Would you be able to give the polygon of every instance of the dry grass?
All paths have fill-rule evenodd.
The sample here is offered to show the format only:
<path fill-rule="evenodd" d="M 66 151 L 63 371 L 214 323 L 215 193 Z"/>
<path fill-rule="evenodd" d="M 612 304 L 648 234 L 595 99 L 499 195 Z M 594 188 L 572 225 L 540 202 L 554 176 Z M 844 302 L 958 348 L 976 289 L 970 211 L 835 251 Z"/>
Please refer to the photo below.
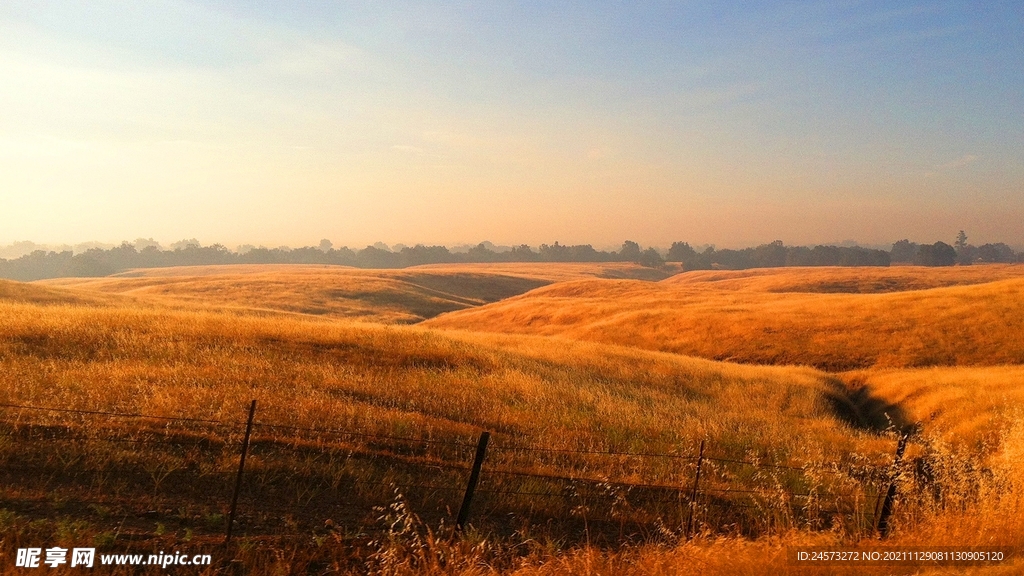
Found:
<path fill-rule="evenodd" d="M 461 334 L 448 336 L 421 329 L 152 309 L 63 307 L 0 303 L 0 387 L 9 401 L 175 416 L 237 419 L 252 396 L 267 408 L 260 413 L 269 421 L 287 424 L 371 427 L 387 433 L 419 429 L 464 434 L 482 428 L 530 439 L 541 446 L 619 450 L 642 448 L 663 451 L 691 450 L 697 438 L 708 438 L 719 444 L 802 446 L 807 435 L 840 449 L 844 432 L 829 438 L 825 431 L 834 425 L 820 399 L 837 385 L 825 375 L 809 369 L 737 366 L 600 344 L 564 342 L 553 348 L 548 339 Z"/>
<path fill-rule="evenodd" d="M 38 282 L 43 285 L 72 288 L 83 294 L 96 293 L 127 295 L 151 303 L 165 306 L 313 315 L 384 323 L 413 323 L 442 313 L 494 302 L 557 281 L 584 278 L 644 278 L 660 281 L 670 273 L 626 263 L 601 264 L 573 264 L 433 265 L 394 270 L 368 270 L 337 266 L 269 265 L 194 266 L 135 270 L 104 278 L 66 278 Z"/>
<path fill-rule="evenodd" d="M 628 281 L 595 280 L 560 283 L 483 307 L 443 315 L 424 323 L 433 328 L 558 336 L 566 339 L 605 342 L 721 360 L 747 363 L 810 365 L 835 371 L 859 368 L 1015 364 L 1024 363 L 1024 340 L 1018 336 L 1024 331 L 1024 279 L 1003 280 L 981 284 L 878 294 L 775 293 L 762 290 L 800 281 L 802 271 L 795 270 L 789 278 L 778 272 L 768 284 L 754 277 L 756 289 L 738 288 L 735 282 L 685 282 L 681 279 L 656 283 Z"/>
<path fill-rule="evenodd" d="M 995 443 L 1000 432 L 1010 422 L 1021 417 L 1020 409 L 1024 404 L 1024 366 L 996 366 L 992 367 L 953 367 L 903 370 L 871 370 L 851 372 L 843 375 L 851 389 L 856 390 L 862 387 L 872 396 L 883 398 L 902 409 L 908 419 L 921 425 L 923 429 L 947 442 L 967 445 L 965 449 L 978 450 Z"/>
<path fill-rule="evenodd" d="M 828 293 L 882 293 L 979 284 L 1002 280 L 1024 277 L 1024 266 L 999 264 L 941 268 L 932 268 L 916 266 L 771 268 L 736 271 L 694 271 L 677 275 L 665 281 L 666 284 L 691 285 L 714 284 L 714 290 L 725 291 L 795 292 Z"/>
<path fill-rule="evenodd" d="M 627 281 L 571 281 L 478 309 L 500 318 L 484 333 L 430 328 L 477 312 L 463 311 L 428 322 L 426 327 L 382 326 L 300 316 L 260 316 L 184 310 L 160 304 L 145 288 L 133 303 L 95 279 L 92 293 L 0 282 L 0 394 L 5 402 L 212 418 L 238 422 L 250 398 L 260 401 L 258 421 L 308 427 L 354 428 L 373 433 L 471 442 L 479 429 L 496 431 L 489 464 L 522 470 L 680 484 L 690 480 L 691 469 L 652 461 L 574 456 L 544 459 L 511 449 L 526 444 L 551 448 L 690 453 L 701 438 L 719 455 L 835 465 L 853 486 L 862 481 L 855 471 L 889 461 L 892 437 L 849 426 L 837 414 L 834 399 L 845 387 L 872 400 L 855 408 L 897 408 L 923 431 L 908 453 L 923 475 L 910 466 L 902 477 L 895 533 L 884 546 L 1001 545 L 1024 551 L 1023 417 L 1015 409 L 1024 394 L 1024 369 L 1014 366 L 879 368 L 920 364 L 1020 362 L 1021 346 L 1010 340 L 1022 321 L 1021 280 L 994 280 L 975 268 L 924 275 L 913 269 L 903 278 L 913 291 L 879 294 L 784 293 L 790 290 L 831 292 L 828 278 L 778 274 L 721 279 L 718 272 L 653 284 Z M 290 542 L 250 540 L 236 552 L 249 573 L 518 574 L 940 574 L 953 570 L 900 567 L 805 569 L 786 563 L 785 547 L 814 545 L 872 547 L 883 543 L 840 523 L 813 526 L 794 514 L 755 526 L 756 538 L 741 537 L 711 522 L 701 525 L 708 531 L 689 541 L 662 537 L 617 549 L 571 545 L 542 533 L 470 534 L 453 542 L 407 518 L 374 543 L 322 529 L 303 533 Z M 82 544 L 81 538 L 101 537 L 68 515 L 35 521 L 30 513 L 0 510 L 0 550 L 9 556 L 18 545 Z M 649 350 L 659 339 L 696 346 L 701 321 L 716 339 L 709 357 L 732 346 L 746 361 L 789 362 L 812 356 L 823 366 L 876 365 L 837 376 L 811 368 L 728 364 Z M 199 301 L 229 303 L 231 286 L 253 293 L 265 281 L 278 293 L 308 274 L 310 284 L 294 291 L 305 295 L 326 281 L 314 271 L 251 271 L 206 276 L 225 290 L 222 302 L 207 293 Z M 94 452 L 85 444 L 51 456 L 48 486 L 57 492 L 69 466 L 125 466 L 144 452 Z M 265 450 L 252 461 L 254 478 L 268 486 L 301 487 L 296 477 L 319 470 L 320 461 L 296 462 L 283 474 Z M 174 530 L 142 541 L 168 549 L 217 551 L 211 539 L 188 539 Z M 433 267 L 410 281 L 443 283 L 468 271 Z M 810 470 L 778 480 L 824 490 L 830 481 Z M 837 279 L 847 292 L 885 291 L 892 285 L 873 278 L 850 286 Z M 0 449 L 5 465 L 30 458 L 4 437 Z M 1020 574 L 1020 563 L 976 571 L 988 574 Z M 344 461 L 345 474 L 370 474 L 350 459 Z M 109 475 L 99 486 L 130 488 Z M 499 333 L 545 331 L 538 323 L 559 336 Z M 993 274 L 1011 274 L 1012 267 L 984 267 Z M 461 297 L 484 299 L 491 287 Z M 181 282 L 199 282 L 201 273 L 189 274 Z M 722 480 L 711 466 L 707 482 Z M 422 482 L 448 478 L 437 472 Z M 487 274 L 509 275 L 495 266 Z M 6 563 L 0 574 L 18 571 Z"/>
<path fill-rule="evenodd" d="M 736 366 L 593 343 L 568 344 L 554 351 L 546 339 L 459 335 L 451 338 L 424 329 L 128 307 L 94 307 L 0 303 L 0 390 L 8 403 L 239 421 L 250 397 L 259 400 L 261 423 L 358 430 L 362 432 L 471 442 L 481 427 L 496 432 L 490 465 L 538 473 L 572 474 L 620 481 L 683 484 L 693 475 L 691 470 L 672 461 L 574 456 L 543 458 L 517 451 L 523 444 L 555 449 L 689 453 L 705 438 L 718 456 L 823 462 L 844 459 L 848 453 L 891 450 L 888 441 L 845 427 L 832 415 L 827 399 L 837 385 L 829 376 L 807 369 Z M 140 481 L 154 491 L 183 469 L 143 447 L 104 451 L 89 443 L 63 448 L 49 456 L 46 442 L 33 444 L 33 457 L 21 455 L 21 443 L 6 442 L 0 451 L 6 464 L 42 458 L 50 495 L 64 494 L 62 477 L 83 477 L 100 493 L 133 494 L 131 482 Z M 267 455 L 252 462 L 254 481 L 277 487 L 281 476 L 302 476 L 312 463 L 298 463 L 287 472 L 276 469 Z M 16 514 L 10 522 L 19 542 L 30 536 L 57 538 L 61 523 L 33 528 L 30 521 Z M 203 487 L 228 469 L 230 455 L 217 452 L 194 482 Z M 157 467 L 137 477 L 127 473 L 130 462 L 157 462 Z M 147 435 L 128 421 L 120 425 L 128 440 Z M 343 474 L 372 474 L 343 458 Z M 28 413 L 6 409 L 7 418 L 26 419 Z M 203 515 L 212 514 L 208 504 L 196 502 Z M 441 475 L 433 473 L 419 482 L 438 481 Z M 27 485 L 17 497 L 36 495 Z M 59 415 L 42 423 L 57 423 L 65 417 Z M 63 500 L 83 498 L 68 491 Z M 493 506 L 521 506 L 513 500 Z M 375 497 L 353 491 L 352 497 Z"/>
<path fill-rule="evenodd" d="M 19 282 L 0 279 L 0 302 L 28 303 L 46 305 L 72 305 L 97 306 L 125 304 L 124 299 L 111 296 L 55 287 L 47 287 Z"/>

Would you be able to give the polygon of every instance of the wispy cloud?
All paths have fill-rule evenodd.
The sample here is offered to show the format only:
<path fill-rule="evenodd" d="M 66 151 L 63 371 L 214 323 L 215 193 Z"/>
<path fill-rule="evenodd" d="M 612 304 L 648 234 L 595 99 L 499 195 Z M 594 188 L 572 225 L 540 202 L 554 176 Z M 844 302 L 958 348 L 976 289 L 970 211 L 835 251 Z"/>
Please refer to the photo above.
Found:
<path fill-rule="evenodd" d="M 951 170 L 965 167 L 975 162 L 979 158 L 975 155 L 971 154 L 967 154 L 950 161 L 936 165 L 934 168 L 939 171 Z"/>

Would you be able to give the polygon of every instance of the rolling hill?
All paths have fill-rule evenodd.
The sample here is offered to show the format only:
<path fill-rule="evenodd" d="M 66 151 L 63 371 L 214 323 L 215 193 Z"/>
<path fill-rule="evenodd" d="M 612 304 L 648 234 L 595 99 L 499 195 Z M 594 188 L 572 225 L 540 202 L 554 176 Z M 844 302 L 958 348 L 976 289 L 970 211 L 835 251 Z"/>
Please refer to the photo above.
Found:
<path fill-rule="evenodd" d="M 617 280 L 581 280 L 560 283 L 481 307 L 442 315 L 423 323 L 431 328 L 540 335 L 617 344 L 740 363 L 784 365 L 808 365 L 830 370 L 846 370 L 870 367 L 905 367 L 1010 364 L 1024 364 L 1024 285 L 1024 266 L 979 267 L 939 271 L 932 277 L 922 270 L 782 269 L 749 272 L 689 272 L 658 283 Z"/>
<path fill-rule="evenodd" d="M 128 295 L 158 304 L 267 313 L 299 314 L 387 323 L 413 323 L 447 312 L 498 301 L 553 282 L 583 278 L 640 278 L 656 280 L 666 277 L 667 272 L 624 263 L 562 264 L 546 265 L 524 264 L 431 265 L 402 269 L 371 270 L 334 266 L 285 265 L 234 265 L 139 269 L 107 277 L 41 280 L 38 285 L 71 288 L 81 292 Z"/>

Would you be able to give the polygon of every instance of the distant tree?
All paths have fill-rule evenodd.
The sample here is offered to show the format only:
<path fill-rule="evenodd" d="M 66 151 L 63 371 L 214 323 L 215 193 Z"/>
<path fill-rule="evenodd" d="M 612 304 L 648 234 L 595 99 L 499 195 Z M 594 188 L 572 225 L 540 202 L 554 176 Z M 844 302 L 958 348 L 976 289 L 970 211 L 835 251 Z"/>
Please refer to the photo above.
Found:
<path fill-rule="evenodd" d="M 445 246 L 425 246 L 420 243 L 413 247 L 404 247 L 399 254 L 399 259 L 400 265 L 406 266 L 410 266 L 435 263 L 449 263 L 457 261 L 455 257 Z"/>
<path fill-rule="evenodd" d="M 508 254 L 508 260 L 516 262 L 532 262 L 538 260 L 538 254 L 534 252 L 527 244 L 518 245 L 513 247 Z"/>
<path fill-rule="evenodd" d="M 659 253 L 653 247 L 649 247 L 640 254 L 637 261 L 640 265 L 648 267 L 659 267 L 663 265 L 664 261 Z"/>
<path fill-rule="evenodd" d="M 92 249 L 84 253 L 77 255 L 72 258 L 69 266 L 65 273 L 68 277 L 97 277 L 106 276 L 114 273 L 115 269 L 101 261 L 103 251 L 99 249 Z"/>
<path fill-rule="evenodd" d="M 968 244 L 957 250 L 957 263 L 963 265 L 970 265 L 980 260 L 979 251 L 978 247 Z"/>
<path fill-rule="evenodd" d="M 778 267 L 785 266 L 787 258 L 787 250 L 781 240 L 776 240 L 769 244 L 764 244 L 757 247 L 753 250 L 750 259 L 753 267 Z"/>
<path fill-rule="evenodd" d="M 541 244 L 538 249 L 539 255 L 539 260 L 547 262 L 562 262 L 569 261 L 569 250 L 567 246 L 561 244 L 556 240 L 553 245 Z"/>
<path fill-rule="evenodd" d="M 956 238 L 954 245 L 955 248 L 958 252 L 967 246 L 967 236 L 963 230 L 960 230 Z"/>
<path fill-rule="evenodd" d="M 186 239 L 170 244 L 170 248 L 176 251 L 181 250 L 185 250 L 191 247 L 201 247 L 201 245 L 197 239 L 193 238 L 191 239 Z"/>
<path fill-rule="evenodd" d="M 952 246 L 940 241 L 932 245 L 924 245 L 920 246 L 916 257 L 914 263 L 919 265 L 928 266 L 951 266 L 956 263 L 957 255 L 955 250 Z"/>
<path fill-rule="evenodd" d="M 919 249 L 919 245 L 906 239 L 895 242 L 890 252 L 890 257 L 892 262 L 909 263 L 914 262 Z"/>
<path fill-rule="evenodd" d="M 333 247 L 333 243 L 328 239 L 322 239 L 319 243 L 318 248 L 323 252 L 329 252 Z"/>
<path fill-rule="evenodd" d="M 687 242 L 673 242 L 668 251 L 665 259 L 670 262 L 683 262 L 689 259 L 693 259 L 697 254 L 696 250 L 691 247 Z"/>
<path fill-rule="evenodd" d="M 136 250 L 140 251 L 140 252 L 148 248 L 152 247 L 157 249 L 161 248 L 160 244 L 152 238 L 137 238 L 133 244 Z"/>
<path fill-rule="evenodd" d="M 818 245 L 811 249 L 809 261 L 809 265 L 814 266 L 835 266 L 840 265 L 842 258 L 842 252 L 839 247 L 833 246 Z"/>
<path fill-rule="evenodd" d="M 988 243 L 977 248 L 978 257 L 982 262 L 999 263 L 1008 263 L 1016 261 L 1016 255 L 1012 249 L 1004 243 L 998 243 L 994 244 Z"/>
<path fill-rule="evenodd" d="M 785 266 L 809 266 L 813 265 L 812 256 L 813 256 L 812 249 L 804 246 L 795 246 L 787 248 L 786 262 Z"/>
<path fill-rule="evenodd" d="M 569 247 L 571 261 L 580 262 L 594 262 L 607 261 L 612 259 L 608 252 L 598 251 L 592 247 L 592 245 L 587 244 L 585 245 L 576 245 Z"/>
<path fill-rule="evenodd" d="M 638 243 L 627 240 L 624 241 L 618 254 L 618 259 L 622 261 L 637 262 L 639 261 L 641 254 L 641 249 Z"/>
<path fill-rule="evenodd" d="M 487 247 L 484 243 L 481 243 L 472 248 L 466 253 L 467 261 L 472 262 L 495 262 L 497 259 L 497 253 Z"/>
<path fill-rule="evenodd" d="M 389 250 L 385 250 L 374 245 L 365 248 L 357 253 L 356 260 L 358 266 L 368 268 L 391 268 L 396 267 L 400 256 L 393 253 Z"/>
<path fill-rule="evenodd" d="M 976 258 L 975 250 L 972 250 L 973 246 L 970 246 L 967 241 L 967 234 L 962 230 L 960 230 L 957 235 L 953 246 L 957 255 L 957 263 L 961 265 L 971 265 Z"/>
<path fill-rule="evenodd" d="M 725 249 L 719 250 L 715 250 L 711 255 L 711 263 L 719 268 L 734 270 L 740 270 L 754 267 L 752 256 L 754 252 L 753 247 L 740 250 Z"/>

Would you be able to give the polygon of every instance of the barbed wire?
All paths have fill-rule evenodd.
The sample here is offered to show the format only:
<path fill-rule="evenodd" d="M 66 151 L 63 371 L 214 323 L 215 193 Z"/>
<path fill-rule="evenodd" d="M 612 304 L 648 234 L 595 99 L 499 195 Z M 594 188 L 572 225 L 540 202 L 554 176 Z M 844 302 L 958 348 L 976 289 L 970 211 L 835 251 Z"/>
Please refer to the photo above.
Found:
<path fill-rule="evenodd" d="M 635 482 L 484 466 L 482 483 L 475 493 L 497 498 L 522 497 L 557 498 L 590 502 L 622 498 L 631 514 L 643 516 L 654 504 L 669 503 L 691 506 L 746 509 L 763 509 L 785 504 L 772 502 L 771 497 L 812 498 L 819 494 L 785 490 L 778 487 L 751 488 L 733 487 L 706 487 Z M 254 429 L 283 430 L 308 434 L 254 436 L 251 441 L 252 449 L 262 452 L 265 447 L 276 447 L 277 451 L 268 450 L 256 469 L 249 471 L 250 477 L 263 471 L 278 474 L 289 457 L 310 456 L 312 448 L 324 452 L 335 448 L 372 457 L 418 466 L 422 469 L 468 472 L 471 468 L 465 463 L 453 461 L 450 450 L 447 458 L 435 460 L 437 453 L 423 452 L 430 456 L 397 454 L 346 438 L 388 441 L 392 449 L 409 451 L 411 444 L 450 446 L 467 449 L 476 448 L 477 444 L 445 439 L 408 437 L 334 428 L 323 428 L 252 422 Z M 345 472 L 344 479 L 333 478 L 310 485 L 286 480 L 258 481 L 258 486 L 245 482 L 253 513 L 262 513 L 269 509 L 289 511 L 314 505 L 355 510 L 358 506 L 336 497 L 343 488 L 402 489 L 460 494 L 467 490 L 462 485 L 354 478 L 351 472 Z M 31 442 L 69 441 L 121 443 L 136 445 L 163 445 L 216 451 L 233 445 L 239 434 L 237 430 L 229 434 L 233 441 L 200 435 L 186 440 L 187 432 L 176 437 L 130 437 L 74 434 L 85 425 L 59 427 L 50 424 L 1 421 L 19 432 L 29 432 L 27 440 Z M 796 465 L 704 455 L 696 456 L 670 453 L 567 449 L 509 445 L 499 442 L 491 447 L 489 456 L 493 459 L 493 454 L 517 455 L 524 453 L 577 455 L 634 458 L 660 458 L 680 461 L 731 464 L 806 472 L 814 464 Z M 0 403 L 0 408 L 43 411 L 56 413 L 91 415 L 242 427 L 246 423 L 200 418 L 156 416 L 139 413 L 70 409 L 6 403 Z M 560 492 L 506 489 L 505 477 L 532 478 L 549 482 L 572 483 L 574 487 Z M 270 502 L 260 496 L 259 491 L 269 488 L 275 495 L 281 490 L 304 490 L 303 496 L 295 496 L 295 504 L 282 506 L 279 501 Z M 867 513 L 834 509 L 807 508 L 808 514 L 843 514 L 853 517 L 867 518 Z M 189 466 L 171 472 L 209 476 L 219 476 L 237 473 L 227 470 L 200 472 Z M 141 493 L 138 498 L 118 502 L 74 499 L 74 503 L 124 506 L 142 500 Z M 47 465 L 25 466 L 5 464 L 5 470 L 37 470 Z M 330 478 L 316 467 L 303 472 L 310 478 Z M 189 497 L 183 492 L 173 490 L 160 495 L 173 500 Z M 47 499 L 13 500 L 0 497 L 0 502 L 51 502 Z M 669 498 L 650 498 L 656 491 L 673 493 Z M 709 478 L 712 484 L 724 482 L 720 479 L 713 471 Z M 498 460 L 514 466 L 519 459 L 505 458 Z M 368 491 L 365 496 L 375 500 L 381 492 Z M 56 433 L 32 435 L 35 428 Z M 711 466 L 711 471 L 718 470 L 727 477 L 724 467 Z M 330 441 L 350 442 L 356 446 L 339 445 Z M 136 434 L 154 434 L 154 430 L 142 430 Z M 520 482 L 519 487 L 530 488 L 526 482 Z M 759 496 L 769 501 L 761 503 Z"/>
<path fill-rule="evenodd" d="M 553 453 L 610 456 L 645 457 L 667 458 L 694 461 L 698 459 L 697 457 L 666 453 L 652 453 L 613 451 L 586 450 L 568 449 L 558 449 L 534 447 L 510 446 L 495 446 L 494 451 L 519 452 L 530 452 Z"/>
<path fill-rule="evenodd" d="M 139 413 L 127 413 L 91 410 L 86 410 L 25 405 L 6 403 L 0 403 L 0 407 L 64 413 L 70 413 L 92 415 L 101 415 L 118 417 L 188 422 L 207 423 L 222 425 L 232 423 L 219 420 L 195 418 L 183 417 L 171 417 L 151 415 Z M 242 421 L 239 425 L 245 425 Z"/>
<path fill-rule="evenodd" d="M 193 446 L 198 447 L 204 442 L 209 442 L 209 440 L 196 440 L 192 441 L 168 439 L 137 439 L 94 436 L 46 436 L 42 437 L 33 437 L 23 438 L 23 440 L 40 442 L 59 441 L 107 442 L 112 443 L 139 444 L 169 445 L 185 447 L 189 447 Z"/>
<path fill-rule="evenodd" d="M 742 464 L 752 466 L 758 468 L 773 468 L 788 469 L 802 471 L 806 470 L 806 468 L 787 465 L 768 463 L 762 463 L 740 460 L 731 459 L 709 456 L 704 456 L 704 459 L 718 462 Z"/>
<path fill-rule="evenodd" d="M 416 443 L 446 445 L 457 446 L 467 448 L 475 448 L 477 444 L 470 444 L 463 442 L 444 440 L 415 438 L 341 430 L 342 429 L 325 429 L 287 425 L 254 422 L 252 426 L 257 427 L 313 432 L 321 434 L 343 436 L 349 436 L 380 439 L 384 439 Z"/>

